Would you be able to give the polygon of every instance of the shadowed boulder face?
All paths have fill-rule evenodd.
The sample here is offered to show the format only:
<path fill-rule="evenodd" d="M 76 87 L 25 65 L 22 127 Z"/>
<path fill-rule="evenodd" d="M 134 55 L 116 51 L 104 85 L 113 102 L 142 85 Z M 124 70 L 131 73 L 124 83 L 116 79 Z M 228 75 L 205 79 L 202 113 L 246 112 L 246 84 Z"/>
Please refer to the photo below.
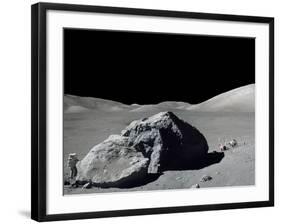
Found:
<path fill-rule="evenodd" d="M 91 181 L 94 185 L 104 187 L 123 186 L 146 179 L 153 174 L 159 175 L 163 171 L 169 169 L 178 169 L 183 167 L 192 161 L 199 161 L 207 155 L 208 150 L 208 146 L 205 138 L 197 129 L 180 119 L 171 112 L 162 112 L 153 116 L 139 120 L 134 121 L 121 132 L 121 135 L 113 135 L 101 143 L 93 147 L 83 160 L 77 164 L 78 172 L 77 181 Z"/>
<path fill-rule="evenodd" d="M 177 117 L 176 115 L 171 112 L 162 112 L 153 116 L 132 122 L 129 126 L 124 129 L 121 134 L 123 136 L 128 138 L 128 146 L 134 148 L 138 151 L 142 152 L 145 157 L 149 159 L 148 173 L 158 173 L 168 168 L 176 170 L 177 166 L 182 167 L 183 163 L 187 163 L 195 159 L 203 158 L 208 152 L 208 147 L 207 142 L 203 135 L 195 128 Z"/>

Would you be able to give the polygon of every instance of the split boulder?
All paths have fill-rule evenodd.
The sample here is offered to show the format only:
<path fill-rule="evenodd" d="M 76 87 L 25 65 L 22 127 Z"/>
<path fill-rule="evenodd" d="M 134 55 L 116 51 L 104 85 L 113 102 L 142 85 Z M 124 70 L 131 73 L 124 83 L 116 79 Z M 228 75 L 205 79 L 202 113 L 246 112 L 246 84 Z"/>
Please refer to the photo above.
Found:
<path fill-rule="evenodd" d="M 165 170 L 179 166 L 183 163 L 187 163 L 191 160 L 196 159 L 207 154 L 208 150 L 208 146 L 205 138 L 197 129 L 179 118 L 171 112 L 161 112 L 150 117 L 134 121 L 121 132 L 121 135 L 112 135 L 103 142 L 93 147 L 87 155 L 77 165 L 78 170 L 77 181 L 89 181 L 94 185 L 103 187 L 120 186 L 143 178 L 148 174 L 158 174 Z"/>

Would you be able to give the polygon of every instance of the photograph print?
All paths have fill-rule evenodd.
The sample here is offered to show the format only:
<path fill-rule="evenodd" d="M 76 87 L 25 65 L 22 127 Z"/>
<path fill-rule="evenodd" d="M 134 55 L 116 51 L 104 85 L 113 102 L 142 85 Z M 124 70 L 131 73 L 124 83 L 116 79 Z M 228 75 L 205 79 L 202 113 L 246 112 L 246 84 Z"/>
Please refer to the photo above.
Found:
<path fill-rule="evenodd" d="M 64 28 L 63 33 L 64 88 L 63 105 L 63 191 L 65 195 L 74 194 L 186 189 L 195 190 L 202 188 L 242 186 L 255 185 L 255 38 L 167 33 L 109 30 Z"/>

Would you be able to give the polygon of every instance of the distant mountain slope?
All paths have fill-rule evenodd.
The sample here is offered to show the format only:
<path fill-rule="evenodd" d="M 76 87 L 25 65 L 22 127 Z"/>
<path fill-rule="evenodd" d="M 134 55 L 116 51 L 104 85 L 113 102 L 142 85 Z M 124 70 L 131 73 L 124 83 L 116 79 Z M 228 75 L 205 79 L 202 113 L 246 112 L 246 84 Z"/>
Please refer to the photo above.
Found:
<path fill-rule="evenodd" d="M 139 105 L 139 106 L 129 111 L 134 112 L 145 112 L 157 110 L 161 110 L 166 111 L 172 109 L 187 109 L 190 105 L 190 104 L 183 102 L 170 101 L 167 101 L 163 102 L 156 104 L 143 105 Z"/>
<path fill-rule="evenodd" d="M 190 105 L 189 103 L 183 102 L 170 101 L 167 101 L 157 104 L 158 107 L 168 108 L 183 109 L 187 109 Z"/>
<path fill-rule="evenodd" d="M 234 112 L 254 112 L 255 110 L 255 84 L 252 84 L 237 88 L 214 97 L 206 101 L 196 105 L 193 105 L 187 108 L 187 110 L 202 111 L 206 111 L 215 112 L 219 111 Z"/>
<path fill-rule="evenodd" d="M 82 97 L 71 95 L 64 95 L 64 112 L 80 112 L 90 110 L 114 111 L 120 111 L 129 108 L 129 106 L 118 102 L 98 98 L 88 97 Z"/>
<path fill-rule="evenodd" d="M 136 104 L 128 105 L 118 102 L 98 98 L 88 97 L 82 97 L 70 95 L 64 95 L 64 112 L 69 113 L 85 112 L 91 110 L 98 110 L 110 112 L 128 110 L 132 112 L 165 111 L 168 111 L 172 109 L 184 110 L 199 111 L 206 111 L 215 112 L 219 111 L 234 112 L 255 112 L 255 84 L 250 84 L 221 94 L 199 104 L 193 105 L 184 102 L 168 101 L 163 102 L 156 104 L 140 105 Z"/>

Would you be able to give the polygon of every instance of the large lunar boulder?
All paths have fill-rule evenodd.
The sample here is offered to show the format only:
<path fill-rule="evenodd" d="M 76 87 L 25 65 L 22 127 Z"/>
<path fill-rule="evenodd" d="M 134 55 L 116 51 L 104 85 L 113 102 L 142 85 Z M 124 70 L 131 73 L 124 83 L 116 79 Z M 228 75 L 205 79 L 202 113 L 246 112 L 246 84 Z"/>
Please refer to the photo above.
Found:
<path fill-rule="evenodd" d="M 128 147 L 128 138 L 117 135 L 112 135 L 103 142 L 93 147 L 87 155 L 77 165 L 78 170 L 77 181 L 90 181 L 97 186 L 106 187 L 119 186 L 136 180 L 142 177 L 147 174 L 147 170 L 148 164 L 149 159 L 144 157 L 143 154 L 132 147 Z"/>
<path fill-rule="evenodd" d="M 109 187 L 118 186 L 129 184 L 140 180 L 144 180 L 147 174 L 156 174 L 168 169 L 176 169 L 191 162 L 202 157 L 208 153 L 208 146 L 204 137 L 197 129 L 180 119 L 171 112 L 162 112 L 153 116 L 139 120 L 134 121 L 121 132 L 121 135 L 112 135 L 107 139 L 101 143 L 93 147 L 87 155 L 77 165 L 78 170 L 77 181 L 91 181 L 94 185 L 102 187 Z"/>
<path fill-rule="evenodd" d="M 161 112 L 153 116 L 139 120 L 133 122 L 122 131 L 122 136 L 128 138 L 127 142 L 129 147 L 135 148 L 138 151 L 142 152 L 145 157 L 149 159 L 148 173 L 158 173 L 168 168 L 176 168 L 176 166 L 182 166 L 183 163 L 191 162 L 191 160 L 198 159 L 207 154 L 208 150 L 207 142 L 203 135 L 194 127 L 190 125 L 186 122 L 180 119 L 174 114 L 171 112 Z"/>

